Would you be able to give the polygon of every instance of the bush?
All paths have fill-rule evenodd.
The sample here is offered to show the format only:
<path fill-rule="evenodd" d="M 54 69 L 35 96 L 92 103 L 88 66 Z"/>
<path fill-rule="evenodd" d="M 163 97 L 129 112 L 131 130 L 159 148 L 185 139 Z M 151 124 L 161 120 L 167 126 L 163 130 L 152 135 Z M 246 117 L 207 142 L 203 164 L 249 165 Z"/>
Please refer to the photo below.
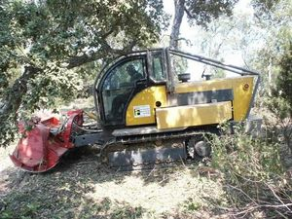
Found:
<path fill-rule="evenodd" d="M 266 104 L 269 110 L 274 113 L 277 118 L 277 127 L 274 128 L 277 130 L 277 134 L 283 136 L 284 143 L 288 146 L 291 154 L 292 152 L 292 41 L 285 54 L 281 58 L 279 63 L 280 71 L 275 84 L 275 88 L 272 91 L 272 97 L 266 98 Z"/>
<path fill-rule="evenodd" d="M 254 214 L 260 214 L 264 217 L 283 216 L 287 217 L 292 216 L 291 192 L 292 188 L 291 179 L 286 175 L 285 170 L 281 162 L 280 153 L 280 147 L 277 142 L 273 142 L 268 139 L 256 139 L 244 133 L 241 127 L 236 127 L 234 135 L 224 134 L 220 136 L 214 136 L 211 141 L 213 150 L 212 157 L 212 166 L 221 172 L 221 177 L 231 208 L 227 209 L 229 213 L 236 210 L 235 216 L 254 217 Z"/>

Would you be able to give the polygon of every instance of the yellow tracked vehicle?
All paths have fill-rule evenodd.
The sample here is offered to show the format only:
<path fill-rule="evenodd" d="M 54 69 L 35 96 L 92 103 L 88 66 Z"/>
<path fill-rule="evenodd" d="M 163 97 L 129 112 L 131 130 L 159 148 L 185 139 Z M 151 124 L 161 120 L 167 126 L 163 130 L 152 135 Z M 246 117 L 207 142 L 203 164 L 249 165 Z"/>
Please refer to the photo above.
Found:
<path fill-rule="evenodd" d="M 54 115 L 44 118 L 40 118 L 34 129 L 26 134 L 26 138 L 21 140 L 11 157 L 16 165 L 28 171 L 37 172 L 47 171 L 55 166 L 62 155 L 71 148 L 92 145 L 99 147 L 103 156 L 111 167 L 126 168 L 144 165 L 150 165 L 178 160 L 184 160 L 195 155 L 206 156 L 210 152 L 207 145 L 202 136 L 207 133 L 218 133 L 218 124 L 225 122 L 236 123 L 248 120 L 259 82 L 259 74 L 250 70 L 222 63 L 218 61 L 179 51 L 165 48 L 134 52 L 119 58 L 104 68 L 98 76 L 94 85 L 94 94 L 96 110 L 98 119 L 95 125 L 83 125 L 83 110 L 76 110 L 68 112 L 66 121 L 61 122 Z M 237 76 L 230 77 L 232 73 Z M 224 75 L 229 77 L 222 78 Z M 190 80 L 192 76 L 194 80 Z"/>

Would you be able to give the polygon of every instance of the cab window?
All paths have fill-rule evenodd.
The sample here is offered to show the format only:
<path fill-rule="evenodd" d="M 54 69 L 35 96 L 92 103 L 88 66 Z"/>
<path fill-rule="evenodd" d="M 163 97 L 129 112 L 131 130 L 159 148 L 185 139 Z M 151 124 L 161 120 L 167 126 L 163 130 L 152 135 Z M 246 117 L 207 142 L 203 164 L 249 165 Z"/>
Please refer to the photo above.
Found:
<path fill-rule="evenodd" d="M 152 57 L 152 73 L 151 78 L 156 82 L 162 82 L 166 81 L 166 74 L 164 69 L 163 68 L 163 64 L 162 53 L 160 52 L 156 53 L 154 53 Z"/>
<path fill-rule="evenodd" d="M 119 64 L 108 72 L 103 84 L 102 89 L 102 95 L 104 106 L 105 119 L 109 122 L 113 122 L 122 123 L 124 116 L 124 112 L 131 96 L 136 86 L 136 82 L 145 78 L 145 68 L 144 59 L 140 58 L 132 59 Z"/>

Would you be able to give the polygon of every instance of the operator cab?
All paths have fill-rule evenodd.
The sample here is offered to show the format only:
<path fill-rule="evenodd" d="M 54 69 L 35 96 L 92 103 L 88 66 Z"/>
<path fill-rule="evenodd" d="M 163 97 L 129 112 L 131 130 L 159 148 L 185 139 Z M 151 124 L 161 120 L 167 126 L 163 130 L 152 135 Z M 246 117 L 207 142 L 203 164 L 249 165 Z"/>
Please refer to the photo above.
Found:
<path fill-rule="evenodd" d="M 95 101 L 99 104 L 97 104 L 100 115 L 101 124 L 105 126 L 125 126 L 126 122 L 125 120 L 127 108 L 133 97 L 144 89 L 153 85 L 166 84 L 167 79 L 165 66 L 163 65 L 164 61 L 164 50 L 160 49 L 160 50 L 147 51 L 136 53 L 135 52 L 129 55 L 121 57 L 107 68 L 102 71 L 96 82 L 96 90 Z"/>

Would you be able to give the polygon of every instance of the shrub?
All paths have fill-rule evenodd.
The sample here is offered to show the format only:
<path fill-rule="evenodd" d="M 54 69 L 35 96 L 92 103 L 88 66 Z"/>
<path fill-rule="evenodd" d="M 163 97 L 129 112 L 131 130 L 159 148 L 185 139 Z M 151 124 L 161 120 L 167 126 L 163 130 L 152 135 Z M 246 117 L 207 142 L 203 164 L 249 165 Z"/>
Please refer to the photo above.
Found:
<path fill-rule="evenodd" d="M 212 166 L 220 171 L 221 179 L 227 195 L 231 208 L 227 208 L 228 212 L 236 210 L 235 217 L 239 216 L 253 217 L 253 215 L 260 212 L 264 217 L 281 216 L 292 216 L 292 209 L 291 198 L 292 184 L 290 179 L 286 174 L 281 161 L 279 144 L 268 139 L 256 139 L 249 135 L 245 134 L 241 127 L 236 127 L 233 135 L 225 133 L 220 136 L 214 136 L 211 141 L 213 151 L 212 156 Z"/>

